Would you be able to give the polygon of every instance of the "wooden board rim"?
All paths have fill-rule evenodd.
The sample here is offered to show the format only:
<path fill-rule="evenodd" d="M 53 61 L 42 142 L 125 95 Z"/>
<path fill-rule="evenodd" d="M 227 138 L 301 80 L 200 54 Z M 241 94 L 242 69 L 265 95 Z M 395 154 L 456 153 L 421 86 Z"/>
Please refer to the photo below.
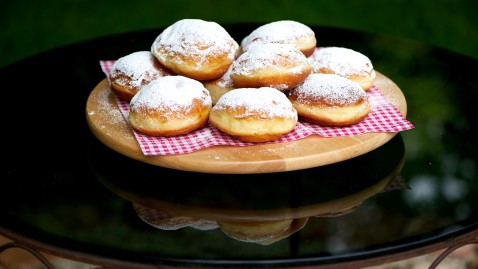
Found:
<path fill-rule="evenodd" d="M 204 173 L 227 174 L 240 174 L 269 173 L 289 171 L 304 169 L 326 165 L 357 157 L 381 146 L 394 137 L 398 133 L 370 133 L 354 136 L 327 138 L 314 135 L 296 141 L 276 144 L 260 144 L 246 147 L 226 146 L 217 146 L 204 149 L 188 154 L 161 156 L 145 156 L 142 152 L 127 121 L 122 116 L 112 93 L 107 77 L 97 84 L 88 97 L 86 108 L 86 114 L 88 125 L 93 134 L 104 144 L 114 150 L 133 159 L 157 166 L 186 171 Z M 402 92 L 396 84 L 377 70 L 375 84 L 382 92 L 387 100 L 393 104 L 406 117 L 407 108 L 405 98 Z"/>

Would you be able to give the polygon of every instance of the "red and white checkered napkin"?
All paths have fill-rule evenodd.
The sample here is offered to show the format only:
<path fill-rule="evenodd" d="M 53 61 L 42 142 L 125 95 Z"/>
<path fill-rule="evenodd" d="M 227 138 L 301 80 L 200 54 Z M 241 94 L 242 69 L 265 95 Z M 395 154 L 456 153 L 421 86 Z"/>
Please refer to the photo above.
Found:
<path fill-rule="evenodd" d="M 415 128 L 409 121 L 405 119 L 398 109 L 386 100 L 383 95 L 377 87 L 373 86 L 368 92 L 372 110 L 366 118 L 357 124 L 345 127 L 324 127 L 299 121 L 293 131 L 272 142 L 266 143 L 278 143 L 294 141 L 314 134 L 324 137 L 329 137 L 352 136 L 370 132 L 399 132 Z M 155 137 L 144 135 L 136 131 L 133 132 L 145 156 L 165 155 L 173 155 L 189 153 L 202 149 L 214 146 L 224 145 L 241 146 L 249 146 L 255 144 L 242 142 L 222 132 L 210 124 L 189 134 L 173 137 Z M 123 115 L 127 119 L 129 111 L 129 104 L 117 98 L 116 99 Z M 109 76 L 111 67 L 115 61 L 100 61 L 101 68 L 106 75 Z"/>

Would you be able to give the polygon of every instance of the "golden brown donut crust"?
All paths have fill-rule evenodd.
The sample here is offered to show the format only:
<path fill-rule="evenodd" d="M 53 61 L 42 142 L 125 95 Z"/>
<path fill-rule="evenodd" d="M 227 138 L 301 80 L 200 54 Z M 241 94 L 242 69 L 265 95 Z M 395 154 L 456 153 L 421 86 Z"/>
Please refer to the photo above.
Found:
<path fill-rule="evenodd" d="M 168 76 L 156 80 L 146 86 L 136 95 L 132 99 L 130 103 L 130 111 L 128 117 L 129 122 L 132 128 L 144 134 L 152 136 L 174 136 L 188 133 L 192 131 L 200 128 L 207 124 L 212 105 L 209 93 L 200 82 L 183 76 Z"/>
<path fill-rule="evenodd" d="M 204 81 L 202 82 L 204 86 L 209 92 L 211 96 L 213 106 L 214 105 L 215 105 L 222 95 L 231 90 L 235 89 L 234 84 L 230 77 L 230 73 L 232 65 L 231 66 L 228 70 L 224 75 L 217 79 L 208 81 Z"/>
<path fill-rule="evenodd" d="M 375 80 L 376 74 L 372 64 L 369 58 L 361 53 L 351 49 L 342 47 L 323 47 L 321 48 L 316 48 L 313 54 L 308 59 L 312 68 L 312 73 L 335 74 L 351 80 L 357 83 L 365 90 L 369 90 L 373 85 Z"/>
<path fill-rule="evenodd" d="M 322 126 L 335 127 L 342 127 L 358 123 L 367 117 L 369 109 L 365 102 L 361 102 L 353 106 L 338 108 L 325 111 L 322 109 L 315 109 L 310 106 L 298 105 L 296 104 L 295 106 L 299 114 L 299 120 L 315 124 Z M 359 115 L 357 115 L 357 111 L 360 111 Z"/>
<path fill-rule="evenodd" d="M 303 83 L 288 93 L 288 98 L 297 110 L 300 120 L 303 121 L 323 126 L 340 127 L 355 124 L 366 118 L 371 110 L 371 107 L 366 92 L 356 83 L 340 76 L 333 74 L 311 74 Z"/>
<path fill-rule="evenodd" d="M 153 80 L 163 76 L 174 75 L 171 71 L 159 63 L 159 61 L 148 51 L 138 51 L 119 58 L 111 68 L 109 79 L 111 86 L 111 90 L 121 99 L 129 102 L 134 95 L 145 85 L 149 83 Z"/>
<path fill-rule="evenodd" d="M 284 134 L 292 131 L 298 121 L 290 118 L 271 117 L 267 121 L 258 114 L 246 117 L 240 116 L 244 114 L 244 109 L 238 109 L 228 108 L 227 112 L 214 110 L 210 114 L 210 123 L 223 132 L 228 134 L 244 142 L 252 142 L 256 143 L 263 142 L 267 142 L 275 140 Z"/>
<path fill-rule="evenodd" d="M 239 51 L 239 45 L 227 32 L 223 27 L 216 23 L 197 19 L 184 19 L 176 22 L 165 29 L 154 41 L 151 47 L 152 54 L 158 59 L 160 63 L 167 67 L 177 74 L 202 81 L 215 79 L 220 77 L 225 73 L 236 57 Z"/>
<path fill-rule="evenodd" d="M 190 108 L 185 108 L 172 114 L 170 109 L 166 107 L 160 107 L 152 108 L 140 107 L 132 113 L 130 113 L 129 120 L 134 129 L 144 134 L 152 136 L 175 136 L 188 133 L 192 131 L 200 128 L 206 125 L 209 115 L 210 107 L 204 105 L 202 101 L 195 100 L 191 103 Z"/>
<path fill-rule="evenodd" d="M 302 82 L 311 72 L 311 67 L 306 57 L 297 49 L 290 45 L 271 43 L 266 44 L 258 44 L 250 46 L 248 50 L 239 56 L 232 64 L 230 77 L 236 88 L 248 88 L 271 87 L 284 92 L 293 88 Z"/>
<path fill-rule="evenodd" d="M 297 112 L 285 95 L 281 92 L 273 88 L 266 87 L 260 88 L 240 88 L 229 91 L 223 95 L 212 109 L 209 116 L 209 120 L 211 124 L 220 130 L 244 142 L 265 142 L 272 141 L 289 132 L 295 128 L 298 119 Z"/>

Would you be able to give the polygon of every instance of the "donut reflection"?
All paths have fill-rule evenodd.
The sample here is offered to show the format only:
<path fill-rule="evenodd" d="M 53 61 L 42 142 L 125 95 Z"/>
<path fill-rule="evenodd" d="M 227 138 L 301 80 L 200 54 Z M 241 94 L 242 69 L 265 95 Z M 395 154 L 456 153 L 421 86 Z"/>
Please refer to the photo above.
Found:
<path fill-rule="evenodd" d="M 146 223 L 160 230 L 176 230 L 184 228 L 190 228 L 205 231 L 219 229 L 226 235 L 231 238 L 244 242 L 255 243 L 262 245 L 268 245 L 287 237 L 299 231 L 305 226 L 309 219 L 306 212 L 303 217 L 279 219 L 261 218 L 258 212 L 257 217 L 251 220 L 237 220 L 230 216 L 230 220 L 224 216 L 218 220 L 195 217 L 195 210 L 191 210 L 190 214 L 186 215 L 180 215 L 174 214 L 175 210 L 170 208 L 164 210 L 157 208 L 153 208 L 134 202 L 132 202 L 134 209 L 140 219 Z M 374 192 L 379 193 L 394 190 L 409 188 L 400 175 L 395 175 L 397 171 L 382 181 L 387 184 L 383 190 L 372 188 L 370 190 L 348 198 L 336 201 L 332 201 L 325 205 L 317 205 L 301 210 L 310 211 L 312 215 L 315 209 L 322 212 L 315 215 L 309 217 L 338 217 L 349 213 L 357 209 L 364 201 L 359 201 L 357 204 L 349 205 L 349 200 L 360 199 L 359 196 L 375 195 Z M 328 207 L 333 210 L 328 212 L 324 211 Z M 342 209 L 341 204 L 344 206 Z"/>
<path fill-rule="evenodd" d="M 173 232 L 182 229 L 193 229 L 200 233 L 214 230 L 220 231 L 228 238 L 247 243 L 270 245 L 301 231 L 311 218 L 337 218 L 353 212 L 373 196 L 395 190 L 405 190 L 410 188 L 400 174 L 404 160 L 404 146 L 402 137 L 398 134 L 384 145 L 368 153 L 346 161 L 325 166 L 296 171 L 265 174 L 240 175 L 232 174 L 204 174 L 167 169 L 131 160 L 118 154 L 109 152 L 108 159 L 115 158 L 116 165 L 104 162 L 105 157 L 95 153 L 92 157 L 92 164 L 99 181 L 112 192 L 130 202 L 137 216 L 142 222 L 159 230 Z M 120 171 L 117 167 L 129 167 Z"/>

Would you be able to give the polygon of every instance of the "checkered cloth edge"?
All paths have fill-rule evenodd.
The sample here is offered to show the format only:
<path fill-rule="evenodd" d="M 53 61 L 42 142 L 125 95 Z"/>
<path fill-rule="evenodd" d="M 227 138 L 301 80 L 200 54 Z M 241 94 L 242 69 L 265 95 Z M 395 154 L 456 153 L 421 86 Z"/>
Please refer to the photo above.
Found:
<path fill-rule="evenodd" d="M 372 110 L 366 118 L 357 124 L 345 127 L 324 127 L 299 121 L 294 130 L 269 143 L 278 143 L 289 142 L 304 138 L 311 135 L 318 135 L 324 137 L 332 137 L 351 136 L 373 132 L 397 132 L 409 130 L 414 128 L 411 122 L 405 119 L 398 109 L 388 102 L 377 87 L 374 86 L 366 92 L 369 94 L 369 100 L 372 106 Z M 209 123 L 205 127 L 187 134 L 173 137 L 154 137 L 145 135 L 133 130 L 135 137 L 139 144 L 143 154 L 147 156 L 164 155 L 173 155 L 189 153 L 209 147 L 225 145 L 232 146 L 249 146 L 255 143 L 250 143 L 242 142 L 222 132 Z M 119 107 L 126 120 L 129 112 L 129 103 L 116 98 Z M 102 70 L 108 78 L 110 70 L 115 61 L 109 60 L 104 61 L 102 60 L 100 64 Z"/>

